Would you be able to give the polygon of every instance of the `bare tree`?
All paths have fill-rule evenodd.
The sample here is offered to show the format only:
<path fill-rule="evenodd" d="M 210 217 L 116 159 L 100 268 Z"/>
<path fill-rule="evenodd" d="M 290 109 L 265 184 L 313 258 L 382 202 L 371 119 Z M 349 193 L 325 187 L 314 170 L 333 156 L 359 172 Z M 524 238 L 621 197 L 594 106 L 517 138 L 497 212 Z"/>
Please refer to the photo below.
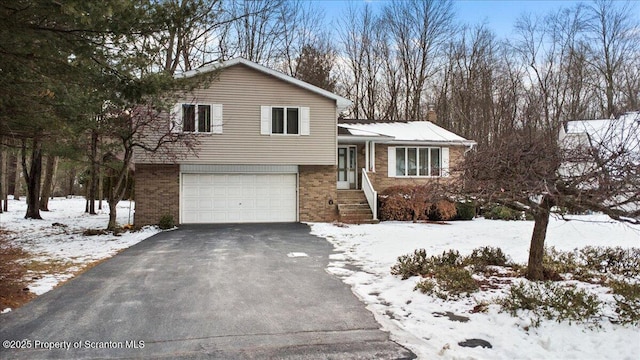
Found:
<path fill-rule="evenodd" d="M 482 202 L 497 203 L 531 214 L 534 219 L 534 227 L 531 239 L 527 272 L 526 277 L 532 280 L 545 280 L 543 262 L 544 246 L 550 215 L 565 209 L 576 211 L 592 210 L 602 212 L 617 220 L 640 223 L 640 178 L 638 174 L 640 163 L 640 131 L 636 114 L 633 119 L 614 120 L 592 131 L 587 124 L 581 131 L 570 131 L 570 136 L 564 136 L 558 141 L 558 134 L 550 129 L 528 128 L 513 129 L 511 136 L 502 137 L 490 146 L 479 147 L 477 152 L 465 158 L 464 169 L 468 177 L 465 181 L 465 193 Z"/>
<path fill-rule="evenodd" d="M 385 61 L 383 57 L 383 50 L 388 48 L 384 42 L 380 19 L 374 14 L 370 4 L 359 8 L 350 6 L 347 15 L 340 24 L 340 35 L 342 52 L 347 60 L 343 67 L 342 78 L 344 95 L 352 100 L 351 117 L 373 119 L 379 117 L 379 102 L 384 86 L 381 81 L 381 75 Z"/>
<path fill-rule="evenodd" d="M 621 6 L 615 6 L 618 2 L 611 0 L 594 0 L 589 8 L 591 18 L 588 24 L 591 48 L 590 61 L 597 74 L 599 80 L 597 84 L 601 97 L 603 97 L 602 111 L 606 118 L 625 110 L 616 108 L 616 104 L 620 104 L 622 77 L 626 67 L 634 63 L 629 61 L 640 51 L 640 34 L 638 30 L 640 24 L 634 10 L 635 3 L 626 2 Z M 636 108 L 626 110 L 638 110 Z"/>
<path fill-rule="evenodd" d="M 447 0 L 443 1 L 427 0 L 407 0 L 405 1 L 394 1 L 384 9 L 383 14 L 391 43 L 395 53 L 394 57 L 398 63 L 401 77 L 401 106 L 398 110 L 398 118 L 417 120 L 421 119 L 427 114 L 423 109 L 428 101 L 425 92 L 428 82 L 437 72 L 441 54 L 454 31 L 454 25 L 453 3 Z"/>

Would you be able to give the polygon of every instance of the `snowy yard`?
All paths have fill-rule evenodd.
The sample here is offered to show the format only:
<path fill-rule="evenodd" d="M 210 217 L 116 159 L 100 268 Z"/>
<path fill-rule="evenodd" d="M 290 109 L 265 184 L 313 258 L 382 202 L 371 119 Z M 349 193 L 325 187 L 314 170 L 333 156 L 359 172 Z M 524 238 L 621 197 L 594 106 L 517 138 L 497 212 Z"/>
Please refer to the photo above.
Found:
<path fill-rule="evenodd" d="M 475 293 L 472 297 L 446 301 L 413 290 L 419 278 L 413 277 L 403 281 L 400 277 L 391 275 L 390 270 L 399 256 L 411 253 L 423 247 L 431 255 L 439 255 L 450 249 L 458 250 L 462 255 L 468 255 L 473 249 L 483 246 L 499 247 L 515 262 L 526 264 L 533 222 L 487 220 L 479 218 L 472 221 L 441 224 L 386 222 L 374 225 L 355 225 L 344 227 L 321 223 L 312 224 L 312 233 L 326 238 L 337 248 L 327 271 L 341 277 L 366 304 L 386 330 L 390 331 L 393 339 L 410 348 L 423 359 L 435 358 L 436 353 L 446 359 L 637 359 L 640 352 L 640 329 L 636 326 L 615 325 L 603 318 L 600 329 L 593 329 L 583 324 L 572 324 L 543 320 L 539 327 L 532 327 L 530 318 L 525 315 L 516 318 L 499 310 L 499 305 L 490 305 L 487 312 L 471 313 L 478 301 L 493 299 L 504 294 L 505 288 Z M 567 251 L 586 246 L 620 246 L 625 248 L 640 247 L 640 226 L 631 226 L 613 222 L 603 215 L 575 216 L 573 221 L 551 220 L 546 245 Z M 467 339 L 481 339 L 489 342 L 493 348 L 459 346 Z M 592 291 L 601 298 L 611 297 L 600 287 L 592 287 Z M 447 311 L 463 317 L 453 322 L 446 315 Z"/>
<path fill-rule="evenodd" d="M 523 315 L 516 317 L 499 311 L 499 305 L 490 305 L 486 312 L 471 312 L 479 301 L 490 300 L 505 294 L 505 288 L 475 293 L 472 297 L 446 301 L 413 290 L 417 281 L 415 277 L 404 281 L 389 272 L 398 257 L 422 248 L 433 256 L 453 248 L 464 255 L 481 246 L 498 246 L 515 262 L 526 264 L 533 222 L 527 221 L 504 221 L 477 219 L 472 221 L 443 224 L 386 222 L 379 224 L 342 227 L 323 223 L 312 224 L 312 233 L 326 238 L 337 248 L 327 270 L 344 280 L 367 305 L 385 329 L 390 331 L 393 339 L 413 350 L 422 358 L 433 358 L 435 354 L 444 359 L 474 358 L 479 359 L 555 359 L 559 358 L 590 359 L 637 359 L 640 352 L 639 326 L 614 325 L 604 318 L 597 330 L 583 324 L 560 323 L 545 320 L 539 327 L 533 327 L 530 317 Z M 44 220 L 25 220 L 25 201 L 9 201 L 10 212 L 0 214 L 0 229 L 8 243 L 27 251 L 32 255 L 30 260 L 47 264 L 41 271 L 28 274 L 28 289 L 38 295 L 50 290 L 60 282 L 70 278 L 89 264 L 108 258 L 158 232 L 157 228 L 146 228 L 138 232 L 127 232 L 119 236 L 109 235 L 83 236 L 85 229 L 103 229 L 107 224 L 108 208 L 93 216 L 84 213 L 84 198 L 69 199 L 55 199 L 50 202 L 51 211 L 42 213 Z M 571 250 L 588 246 L 603 246 L 640 247 L 640 226 L 631 226 L 613 222 L 603 216 L 577 216 L 573 221 L 551 220 L 546 244 L 560 250 Z M 118 207 L 118 224 L 123 225 L 129 223 L 129 202 L 121 202 Z M 458 344 L 468 339 L 481 339 L 489 342 L 493 348 L 463 347 Z M 600 287 L 584 285 L 603 299 L 612 297 Z M 456 321 L 449 320 L 448 312 L 460 316 Z"/>
<path fill-rule="evenodd" d="M 136 232 L 126 232 L 118 236 L 106 235 L 84 236 L 83 232 L 88 229 L 104 229 L 108 221 L 108 204 L 104 203 L 103 210 L 98 210 L 97 216 L 84 213 L 85 199 L 80 197 L 70 199 L 56 198 L 49 201 L 49 212 L 41 212 L 42 220 L 23 219 L 26 209 L 26 202 L 9 200 L 9 211 L 0 215 L 0 228 L 9 244 L 27 251 L 31 256 L 27 261 L 39 264 L 31 267 L 42 269 L 27 274 L 29 279 L 27 286 L 34 294 L 39 295 L 49 291 L 59 283 L 72 277 L 88 265 L 113 256 L 121 250 L 129 247 L 158 232 L 157 228 L 149 227 Z M 134 202 L 123 201 L 118 206 L 118 225 L 124 225 L 129 223 L 130 214 L 129 209 L 133 210 Z"/>

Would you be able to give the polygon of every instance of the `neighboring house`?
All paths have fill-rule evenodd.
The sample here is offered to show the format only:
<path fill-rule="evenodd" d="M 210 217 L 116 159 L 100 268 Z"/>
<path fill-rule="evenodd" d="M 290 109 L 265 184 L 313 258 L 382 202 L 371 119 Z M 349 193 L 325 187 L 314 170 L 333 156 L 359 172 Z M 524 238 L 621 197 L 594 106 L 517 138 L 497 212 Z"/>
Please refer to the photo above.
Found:
<path fill-rule="evenodd" d="M 587 155 L 590 148 L 597 148 L 604 159 L 618 156 L 620 151 L 624 150 L 630 154 L 624 156 L 633 156 L 640 165 L 640 112 L 629 112 L 616 119 L 577 120 L 566 122 L 559 132 L 559 143 L 569 161 L 564 162 L 559 170 L 562 176 L 575 181 L 582 181 L 581 187 L 590 188 L 596 185 L 596 181 L 593 177 L 602 169 Z"/>
<path fill-rule="evenodd" d="M 197 134 L 199 141 L 197 155 L 172 162 L 155 159 L 147 154 L 136 153 L 136 203 L 135 226 L 157 223 L 162 215 L 172 215 L 180 224 L 193 223 L 282 222 L 332 221 L 339 218 L 338 206 L 341 202 L 353 202 L 355 198 L 341 195 L 340 189 L 369 189 L 369 208 L 375 209 L 374 191 L 391 185 L 449 176 L 448 168 L 458 161 L 466 150 L 475 144 L 428 122 L 366 123 L 345 122 L 338 125 L 338 114 L 352 104 L 347 99 L 286 75 L 241 58 L 185 73 L 186 78 L 200 73 L 220 69 L 219 77 L 206 88 L 193 91 L 178 102 L 171 118 L 167 117 L 167 128 Z M 367 175 L 372 180 L 368 185 L 361 182 Z M 368 210 L 367 218 L 371 219 L 375 211 Z"/>

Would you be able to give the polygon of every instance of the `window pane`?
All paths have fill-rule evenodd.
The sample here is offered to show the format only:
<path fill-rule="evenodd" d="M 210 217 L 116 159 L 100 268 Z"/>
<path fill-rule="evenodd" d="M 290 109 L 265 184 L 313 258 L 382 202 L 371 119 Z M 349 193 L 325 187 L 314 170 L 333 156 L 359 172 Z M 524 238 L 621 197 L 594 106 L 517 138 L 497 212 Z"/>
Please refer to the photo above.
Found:
<path fill-rule="evenodd" d="M 182 105 L 183 115 L 183 131 L 186 132 L 194 132 L 195 130 L 195 105 L 188 104 L 184 104 Z"/>
<path fill-rule="evenodd" d="M 282 108 L 272 108 L 272 133 L 275 134 L 283 134 L 284 132 L 284 109 Z"/>
<path fill-rule="evenodd" d="M 431 154 L 431 171 L 430 175 L 433 176 L 440 176 L 440 148 L 432 148 L 431 150 L 430 148 Z"/>
<path fill-rule="evenodd" d="M 417 149 L 415 148 L 408 148 L 408 175 L 411 176 L 416 176 L 417 174 Z"/>
<path fill-rule="evenodd" d="M 406 176 L 405 167 L 405 149 L 407 148 L 396 148 L 396 176 Z"/>
<path fill-rule="evenodd" d="M 198 132 L 211 132 L 211 109 L 209 105 L 198 105 Z"/>
<path fill-rule="evenodd" d="M 287 108 L 287 134 L 298 134 L 298 108 Z"/>
<path fill-rule="evenodd" d="M 338 181 L 347 181 L 346 159 L 346 149 L 344 148 L 338 148 Z"/>
<path fill-rule="evenodd" d="M 428 176 L 429 174 L 429 149 L 427 148 L 420 148 L 419 151 L 419 171 L 418 175 L 421 176 Z"/>

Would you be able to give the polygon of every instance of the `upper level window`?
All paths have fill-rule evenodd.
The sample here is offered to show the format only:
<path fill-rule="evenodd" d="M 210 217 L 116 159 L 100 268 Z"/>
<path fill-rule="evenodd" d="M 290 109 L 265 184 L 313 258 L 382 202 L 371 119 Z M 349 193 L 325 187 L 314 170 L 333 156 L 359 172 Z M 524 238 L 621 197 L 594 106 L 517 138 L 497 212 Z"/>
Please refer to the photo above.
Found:
<path fill-rule="evenodd" d="M 222 133 L 222 104 L 178 104 L 176 111 L 176 117 L 177 119 L 172 126 L 172 131 L 176 132 L 217 133 Z"/>
<path fill-rule="evenodd" d="M 272 116 L 271 114 L 272 125 L 271 130 L 272 134 L 299 134 L 299 108 L 272 107 Z"/>
<path fill-rule="evenodd" d="M 404 176 L 431 177 L 437 177 L 442 176 L 442 153 L 441 148 L 431 147 L 395 147 L 395 176 L 401 177 Z"/>
<path fill-rule="evenodd" d="M 275 106 L 261 106 L 260 131 L 261 135 L 310 135 L 310 111 L 309 107 L 297 107 Z"/>

